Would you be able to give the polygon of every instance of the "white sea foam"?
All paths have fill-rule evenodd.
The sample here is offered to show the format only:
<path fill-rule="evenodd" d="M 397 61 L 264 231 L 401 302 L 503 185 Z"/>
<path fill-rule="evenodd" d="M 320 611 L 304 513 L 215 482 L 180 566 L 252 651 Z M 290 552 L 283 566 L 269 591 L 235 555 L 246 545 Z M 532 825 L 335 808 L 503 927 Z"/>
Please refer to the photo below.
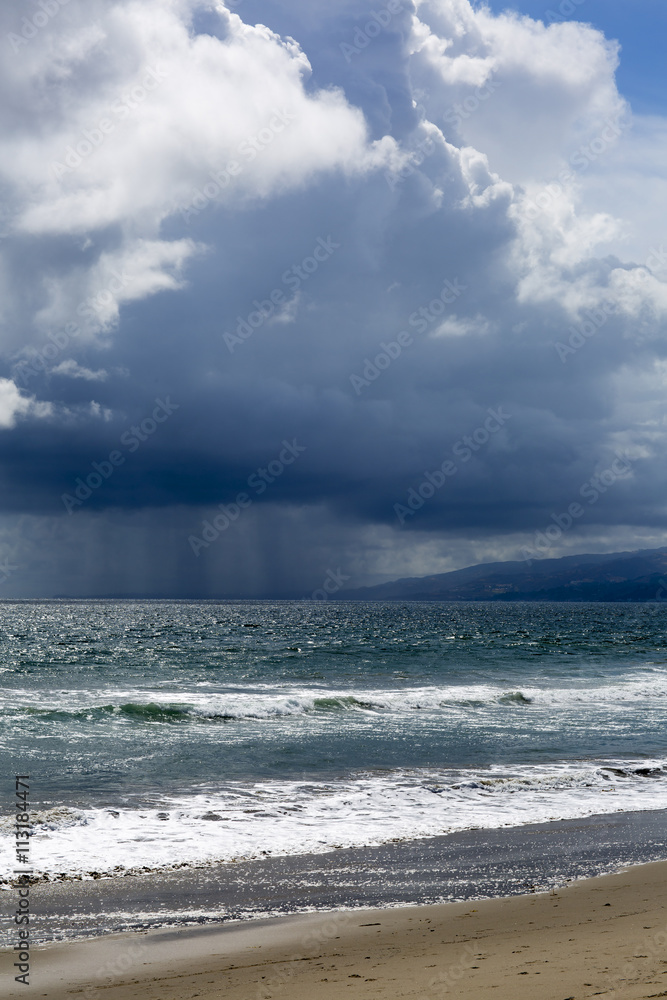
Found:
<path fill-rule="evenodd" d="M 667 808 L 667 760 L 621 760 L 542 765 L 509 769 L 494 766 L 479 771 L 407 770 L 329 781 L 297 781 L 231 782 L 215 787 L 196 787 L 191 794 L 137 799 L 122 808 L 71 809 L 63 806 L 34 813 L 35 831 L 31 847 L 31 862 L 38 873 L 71 875 L 116 874 L 129 870 L 158 869 L 239 859 L 326 852 L 338 848 L 380 844 L 392 841 L 431 837 L 465 829 L 505 827 L 606 813 Z M 10 837 L 5 837 L 3 869 L 11 870 Z M 9 819 L 0 822 L 10 834 Z"/>

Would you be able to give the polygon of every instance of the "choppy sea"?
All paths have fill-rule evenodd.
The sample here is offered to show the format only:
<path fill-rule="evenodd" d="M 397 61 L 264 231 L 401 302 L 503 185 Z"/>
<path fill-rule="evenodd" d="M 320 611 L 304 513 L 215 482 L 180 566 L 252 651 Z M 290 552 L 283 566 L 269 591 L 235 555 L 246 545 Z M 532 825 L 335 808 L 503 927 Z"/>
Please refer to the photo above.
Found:
<path fill-rule="evenodd" d="M 287 602 L 35 601 L 0 603 L 0 774 L 5 774 L 2 863 L 6 879 L 14 867 L 12 832 L 14 773 L 29 774 L 34 823 L 30 857 L 36 873 L 50 877 L 121 874 L 227 861 L 312 854 L 443 836 L 470 829 L 491 829 L 626 812 L 667 809 L 667 614 L 661 605 L 599 604 L 404 604 Z"/>

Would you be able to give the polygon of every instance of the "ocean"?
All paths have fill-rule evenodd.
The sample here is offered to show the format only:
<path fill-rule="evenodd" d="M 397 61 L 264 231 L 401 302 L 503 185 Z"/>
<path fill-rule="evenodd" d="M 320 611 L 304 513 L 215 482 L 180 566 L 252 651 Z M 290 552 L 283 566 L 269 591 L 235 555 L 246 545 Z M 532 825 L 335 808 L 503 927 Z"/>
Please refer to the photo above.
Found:
<path fill-rule="evenodd" d="M 4 808 L 2 850 L 3 885 L 8 888 L 13 870 L 14 774 L 29 774 L 33 829 L 30 860 L 36 875 L 47 881 L 171 872 L 223 863 L 330 854 L 348 848 L 370 848 L 528 825 L 667 809 L 667 618 L 661 605 L 615 604 L 270 602 L 63 600 L 1 603 L 0 718 Z"/>

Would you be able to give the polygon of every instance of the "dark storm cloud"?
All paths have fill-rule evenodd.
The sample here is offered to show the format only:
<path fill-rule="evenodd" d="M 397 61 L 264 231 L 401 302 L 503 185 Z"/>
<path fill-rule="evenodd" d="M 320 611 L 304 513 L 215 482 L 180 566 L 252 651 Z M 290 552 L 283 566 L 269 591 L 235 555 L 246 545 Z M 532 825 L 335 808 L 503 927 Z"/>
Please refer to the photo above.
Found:
<path fill-rule="evenodd" d="M 664 528 L 661 404 L 665 289 L 641 260 L 633 264 L 594 249 L 614 236 L 611 219 L 587 214 L 566 183 L 541 201 L 576 113 L 578 137 L 594 138 L 621 106 L 613 84 L 613 54 L 589 28 L 551 29 L 475 13 L 464 1 L 409 5 L 373 21 L 373 5 L 272 4 L 269 29 L 243 26 L 266 22 L 265 6 L 244 0 L 231 18 L 201 4 L 185 32 L 193 3 L 168 3 L 156 17 L 152 2 L 98 5 L 93 18 L 71 0 L 67 45 L 55 61 L 37 36 L 26 48 L 27 69 L 10 68 L 5 79 L 27 139 L 5 150 L 31 164 L 26 178 L 9 166 L 2 281 L 6 289 L 4 370 L 5 382 L 0 404 L 4 512 L 68 520 L 46 543 L 56 554 L 77 536 L 111 540 L 121 521 L 127 547 L 131 521 L 142 525 L 147 553 L 173 548 L 160 564 L 167 591 L 220 592 L 223 552 L 257 552 L 243 592 L 291 592 L 327 569 L 333 551 L 363 537 L 374 566 L 379 565 L 368 532 L 393 533 L 399 552 L 409 536 L 435 538 L 527 536 L 580 497 L 581 488 L 620 454 L 632 456 L 631 470 L 588 511 L 587 526 Z M 194 566 L 187 539 L 244 491 L 253 506 Z M 514 137 L 520 120 L 526 149 L 507 149 L 508 173 L 535 176 L 525 191 L 493 173 L 484 157 L 484 121 L 494 150 L 504 116 Z M 16 108 L 36 86 L 50 95 L 65 64 L 90 84 L 89 98 L 63 96 L 45 117 Z M 529 133 L 544 111 L 522 95 L 529 75 L 550 94 L 551 138 L 532 148 Z M 286 440 L 304 448 L 296 462 L 254 494 L 248 480 L 277 459 Z M 110 554 L 102 539 L 97 569 L 84 572 L 82 588 L 98 592 Z M 224 98 L 256 84 L 259 115 Z M 152 92 L 131 92 L 149 64 L 165 77 Z M 72 167 L 57 184 L 49 167 L 70 146 Z M 93 149 L 104 113 L 114 127 Z M 102 38 L 109 53 L 106 66 L 93 66 Z M 516 69 L 513 51 L 540 52 Z M 131 28 L 135 51 L 127 58 L 121 44 Z M 561 58 L 576 47 L 585 65 Z M 113 117 L 119 99 L 133 114 Z M 266 61 L 276 93 L 267 93 Z M 290 569 L 295 552 L 304 571 Z M 37 76 L 46 62 L 52 79 Z"/>

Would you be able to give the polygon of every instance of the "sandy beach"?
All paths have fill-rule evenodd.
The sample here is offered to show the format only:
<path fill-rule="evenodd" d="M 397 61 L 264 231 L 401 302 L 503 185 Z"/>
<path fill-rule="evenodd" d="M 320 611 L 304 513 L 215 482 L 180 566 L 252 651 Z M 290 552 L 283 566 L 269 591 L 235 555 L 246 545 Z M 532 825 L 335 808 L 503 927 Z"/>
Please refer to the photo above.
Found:
<path fill-rule="evenodd" d="M 612 996 L 632 1000 L 667 996 L 667 920 L 666 903 L 667 861 L 633 867 L 621 873 L 577 882 L 550 893 L 442 905 L 318 913 L 215 927 L 114 935 L 91 940 L 36 947 L 31 959 L 31 994 L 56 1000 L 68 997 L 105 1000 L 224 998 L 229 1000 L 339 998 L 352 995 L 367 998 L 439 997 L 443 996 L 527 1000 L 579 1000 L 595 996 Z M 13 960 L 5 950 L 1 956 L 3 975 L 11 982 Z M 8 996 L 25 996 L 25 986 L 12 983 Z"/>

